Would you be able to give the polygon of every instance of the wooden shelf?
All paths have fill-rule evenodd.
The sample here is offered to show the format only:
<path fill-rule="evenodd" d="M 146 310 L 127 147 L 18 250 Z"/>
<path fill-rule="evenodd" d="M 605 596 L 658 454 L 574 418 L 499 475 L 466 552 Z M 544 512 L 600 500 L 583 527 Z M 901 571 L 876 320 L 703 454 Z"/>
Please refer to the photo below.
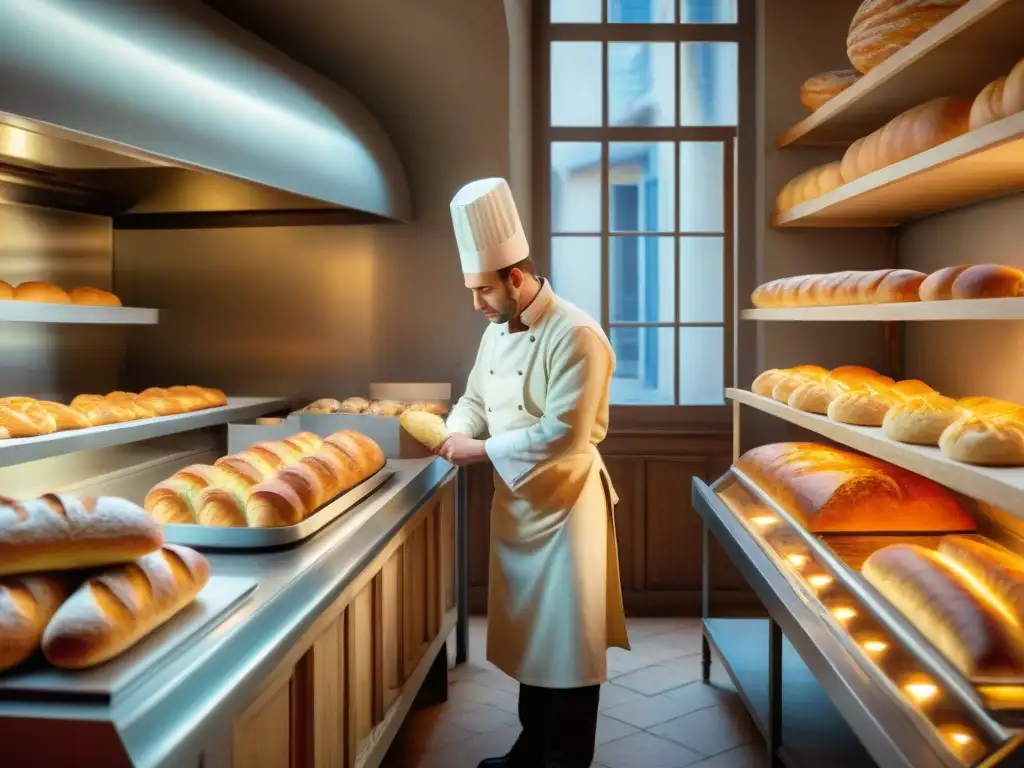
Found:
<path fill-rule="evenodd" d="M 232 397 L 226 405 L 193 412 L 75 430 L 68 430 L 35 437 L 0 440 L 0 468 L 79 451 L 116 446 L 257 417 L 287 407 L 288 401 L 282 398 L 252 397 Z"/>
<path fill-rule="evenodd" d="M 972 0 L 866 75 L 858 82 L 778 137 L 777 146 L 845 146 L 877 129 L 905 110 L 936 97 L 953 96 L 972 98 L 989 82 L 1008 73 L 1023 54 L 1020 30 L 1024 29 L 1024 5 L 1017 0 Z"/>
<path fill-rule="evenodd" d="M 1024 320 L 1024 298 L 990 299 L 917 302 L 901 303 L 767 309 L 748 309 L 740 311 L 743 320 L 773 321 L 911 321 Z"/>
<path fill-rule="evenodd" d="M 926 477 L 953 490 L 1024 517 L 1024 468 L 986 468 L 973 466 L 954 461 L 944 456 L 938 448 L 914 446 L 895 442 L 886 438 L 880 428 L 859 427 L 835 423 L 826 417 L 797 410 L 776 401 L 744 390 L 730 388 L 726 390 L 727 398 L 804 428 L 843 445 L 889 462 Z"/>
<path fill-rule="evenodd" d="M 862 177 L 776 216 L 774 225 L 782 227 L 894 227 L 909 220 L 1024 189 L 1024 111 L 958 137 L 932 149 Z"/>
<path fill-rule="evenodd" d="M 0 322 L 24 322 L 58 324 L 148 325 L 156 325 L 159 320 L 159 310 L 141 308 L 69 305 L 7 300 L 1 300 L 0 305 Z"/>

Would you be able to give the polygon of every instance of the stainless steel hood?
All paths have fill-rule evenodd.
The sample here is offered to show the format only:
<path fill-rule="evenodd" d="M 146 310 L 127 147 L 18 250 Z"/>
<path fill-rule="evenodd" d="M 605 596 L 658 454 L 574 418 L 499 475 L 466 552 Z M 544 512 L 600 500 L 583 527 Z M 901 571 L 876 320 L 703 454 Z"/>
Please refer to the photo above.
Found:
<path fill-rule="evenodd" d="M 0 195 L 6 166 L 15 166 L 39 185 L 97 188 L 113 194 L 106 202 L 123 214 L 148 214 L 171 211 L 350 209 L 393 220 L 411 219 L 410 200 L 405 172 L 387 136 L 371 115 L 343 89 L 285 56 L 196 0 L 167 0 L 83 2 L 79 0 L 1 0 L 0 5 Z"/>

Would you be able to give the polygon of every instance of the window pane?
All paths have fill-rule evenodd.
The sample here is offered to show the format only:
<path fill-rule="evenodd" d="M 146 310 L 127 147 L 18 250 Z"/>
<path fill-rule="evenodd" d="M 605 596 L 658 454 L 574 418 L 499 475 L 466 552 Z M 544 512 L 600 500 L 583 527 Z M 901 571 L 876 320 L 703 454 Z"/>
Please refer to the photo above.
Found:
<path fill-rule="evenodd" d="M 674 21 L 674 6 L 675 0 L 608 0 L 608 21 L 612 23 L 670 23 Z"/>
<path fill-rule="evenodd" d="M 687 126 L 732 126 L 737 124 L 738 104 L 738 45 L 734 42 L 680 42 L 680 124 Z"/>
<path fill-rule="evenodd" d="M 601 23 L 601 0 L 550 0 L 550 22 L 555 23 Z"/>
<path fill-rule="evenodd" d="M 724 328 L 678 328 L 680 343 L 679 375 L 680 379 L 680 405 L 720 405 L 724 403 Z"/>
<path fill-rule="evenodd" d="M 628 405 L 671 405 L 673 400 L 675 367 L 673 328 L 629 327 L 616 327 L 612 326 L 610 339 L 616 354 L 616 368 L 611 385 L 610 400 L 613 404 Z"/>
<path fill-rule="evenodd" d="M 672 126 L 675 121 L 675 49 L 673 43 L 609 43 L 608 49 L 609 105 L 609 120 L 612 125 L 651 126 Z"/>
<path fill-rule="evenodd" d="M 680 22 L 685 23 L 734 23 L 738 21 L 736 0 L 680 0 Z"/>
<path fill-rule="evenodd" d="M 583 310 L 599 323 L 601 322 L 601 249 L 599 237 L 553 237 L 551 247 L 551 281 L 553 290 L 560 296 Z"/>
<path fill-rule="evenodd" d="M 679 232 L 724 232 L 724 145 L 720 142 L 682 142 L 679 147 L 680 157 L 679 167 L 680 179 L 680 191 Z"/>
<path fill-rule="evenodd" d="M 673 322 L 675 312 L 673 287 L 675 274 L 674 263 L 673 241 L 671 237 L 613 237 L 610 241 L 609 313 L 610 322 Z"/>
<path fill-rule="evenodd" d="M 600 168 L 602 147 L 600 143 L 553 142 L 551 146 L 551 216 L 552 232 L 597 232 L 601 231 Z"/>
<path fill-rule="evenodd" d="M 679 292 L 680 322 L 688 323 L 701 322 L 715 323 L 724 321 L 724 240 L 719 237 L 682 237 L 680 241 L 680 279 Z"/>
<path fill-rule="evenodd" d="M 611 231 L 626 232 L 674 232 L 675 179 L 675 146 L 671 142 L 626 143 L 612 142 L 609 146 L 609 225 Z"/>
<path fill-rule="evenodd" d="M 602 44 L 598 42 L 552 42 L 550 64 L 551 72 L 551 126 L 601 126 L 602 119 Z"/>

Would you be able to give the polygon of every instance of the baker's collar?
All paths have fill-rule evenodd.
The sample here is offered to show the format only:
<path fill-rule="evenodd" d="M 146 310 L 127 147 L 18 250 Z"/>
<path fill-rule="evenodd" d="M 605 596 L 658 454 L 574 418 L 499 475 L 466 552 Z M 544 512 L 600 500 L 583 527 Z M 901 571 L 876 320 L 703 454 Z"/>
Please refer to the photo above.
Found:
<path fill-rule="evenodd" d="M 540 284 L 540 290 L 533 300 L 520 314 L 519 320 L 526 326 L 529 327 L 533 326 L 549 307 L 554 299 L 554 294 L 549 282 L 543 278 L 539 278 Z"/>

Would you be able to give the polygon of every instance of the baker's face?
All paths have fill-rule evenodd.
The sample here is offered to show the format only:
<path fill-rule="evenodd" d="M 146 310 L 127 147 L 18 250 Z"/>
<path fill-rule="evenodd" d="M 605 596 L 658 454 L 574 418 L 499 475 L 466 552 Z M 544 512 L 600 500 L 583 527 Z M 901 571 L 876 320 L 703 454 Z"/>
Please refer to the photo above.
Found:
<path fill-rule="evenodd" d="M 517 316 L 519 309 L 518 304 L 521 281 L 515 281 L 510 274 L 510 280 L 504 281 L 495 273 L 488 275 L 481 281 L 478 277 L 477 284 L 470 287 L 473 296 L 474 308 L 485 316 L 490 323 L 501 324 L 506 323 Z"/>

